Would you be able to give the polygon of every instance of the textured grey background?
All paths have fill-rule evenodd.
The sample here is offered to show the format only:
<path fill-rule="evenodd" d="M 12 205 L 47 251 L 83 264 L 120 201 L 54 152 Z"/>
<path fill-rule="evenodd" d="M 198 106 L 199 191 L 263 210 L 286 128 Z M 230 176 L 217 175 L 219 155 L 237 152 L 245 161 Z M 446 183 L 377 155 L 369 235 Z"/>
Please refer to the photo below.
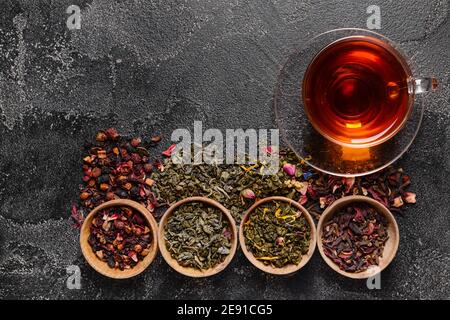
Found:
<path fill-rule="evenodd" d="M 50 1 L 0 0 L 0 298 L 68 299 L 131 298 L 239 298 L 243 299 L 380 298 L 450 298 L 450 223 L 449 219 L 450 139 L 450 26 L 448 1 L 327 1 L 307 0 L 240 1 L 236 0 L 168 1 L 70 0 Z M 413 178 L 413 188 L 418 194 L 418 202 L 399 223 L 401 240 L 398 256 L 382 276 L 382 289 L 369 291 L 364 282 L 344 279 L 329 269 L 317 253 L 302 271 L 288 278 L 275 278 L 258 272 L 239 254 L 226 271 L 212 278 L 196 280 L 183 277 L 171 270 L 159 256 L 151 267 L 139 277 L 128 281 L 115 282 L 98 275 L 86 265 L 78 247 L 78 231 L 73 229 L 68 217 L 71 202 L 77 199 L 80 180 L 80 147 L 85 139 L 90 139 L 98 128 L 117 126 L 122 132 L 148 135 L 157 131 L 169 135 L 173 129 L 183 127 L 192 128 L 194 120 L 203 120 L 205 126 L 220 128 L 275 127 L 272 106 L 272 95 L 278 70 L 288 54 L 311 36 L 338 27 L 366 27 L 366 7 L 371 4 L 380 5 L 382 13 L 382 33 L 397 41 L 416 66 L 417 75 L 435 75 L 440 81 L 439 91 L 428 97 L 423 126 L 413 146 L 399 162 Z M 66 8 L 71 4 L 78 4 L 82 11 L 82 29 L 71 31 L 66 28 Z M 82 272 L 82 290 L 66 289 L 66 266 L 78 264 Z"/>

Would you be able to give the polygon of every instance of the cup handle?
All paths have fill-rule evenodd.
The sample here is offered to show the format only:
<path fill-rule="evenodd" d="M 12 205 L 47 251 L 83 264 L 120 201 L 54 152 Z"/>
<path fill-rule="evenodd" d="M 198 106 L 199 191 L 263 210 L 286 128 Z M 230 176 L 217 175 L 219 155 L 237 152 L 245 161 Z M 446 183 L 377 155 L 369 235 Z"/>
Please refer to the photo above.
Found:
<path fill-rule="evenodd" d="M 423 93 L 435 91 L 438 85 L 438 82 L 436 78 L 432 77 L 428 78 L 422 78 L 414 79 L 414 93 L 417 94 L 421 94 Z"/>

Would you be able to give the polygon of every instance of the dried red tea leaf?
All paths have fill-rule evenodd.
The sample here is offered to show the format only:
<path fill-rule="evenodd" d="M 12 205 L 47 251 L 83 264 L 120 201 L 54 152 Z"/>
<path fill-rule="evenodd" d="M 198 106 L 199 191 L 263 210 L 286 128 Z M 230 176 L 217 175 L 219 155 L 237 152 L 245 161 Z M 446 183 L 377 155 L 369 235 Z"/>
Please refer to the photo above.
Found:
<path fill-rule="evenodd" d="M 80 210 L 78 210 L 78 208 L 76 204 L 73 204 L 71 208 L 71 217 L 75 223 L 75 228 L 80 229 L 84 221 L 84 215 L 82 211 Z"/>

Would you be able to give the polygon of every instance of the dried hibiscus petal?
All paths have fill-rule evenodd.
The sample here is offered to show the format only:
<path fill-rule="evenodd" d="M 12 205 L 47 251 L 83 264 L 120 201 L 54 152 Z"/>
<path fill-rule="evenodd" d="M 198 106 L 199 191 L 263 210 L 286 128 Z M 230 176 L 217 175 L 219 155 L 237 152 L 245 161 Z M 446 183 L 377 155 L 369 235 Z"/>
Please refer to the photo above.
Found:
<path fill-rule="evenodd" d="M 166 148 L 166 150 L 162 152 L 162 156 L 163 155 L 167 157 L 169 157 L 173 154 L 172 153 L 176 147 L 176 144 L 173 144 L 169 146 L 167 150 Z"/>

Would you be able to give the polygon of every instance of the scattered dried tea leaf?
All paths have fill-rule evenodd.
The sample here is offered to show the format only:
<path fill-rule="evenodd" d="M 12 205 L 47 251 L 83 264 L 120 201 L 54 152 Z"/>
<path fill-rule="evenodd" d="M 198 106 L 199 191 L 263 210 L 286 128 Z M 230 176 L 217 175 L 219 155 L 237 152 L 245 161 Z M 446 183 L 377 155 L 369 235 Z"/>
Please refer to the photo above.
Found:
<path fill-rule="evenodd" d="M 152 179 L 156 181 L 153 188 L 159 204 L 167 206 L 185 197 L 201 195 L 209 197 L 221 203 L 229 209 L 235 219 L 239 222 L 241 218 L 241 214 L 251 206 L 256 200 L 270 196 L 284 196 L 297 201 L 308 209 L 317 220 L 323 211 L 336 200 L 347 195 L 364 195 L 375 199 L 383 204 L 393 212 L 399 214 L 404 214 L 407 206 L 394 207 L 394 198 L 401 196 L 404 203 L 414 203 L 415 198 L 405 190 L 411 183 L 410 177 L 405 174 L 401 168 L 390 167 L 368 176 L 344 178 L 321 173 L 308 166 L 304 160 L 298 158 L 292 150 L 288 149 L 279 150 L 279 163 L 280 169 L 275 175 L 260 175 L 261 163 L 250 166 L 245 166 L 229 164 L 209 164 L 189 165 L 174 164 L 170 158 L 164 160 L 164 164 L 158 161 L 154 164 L 157 169 L 152 175 Z"/>

